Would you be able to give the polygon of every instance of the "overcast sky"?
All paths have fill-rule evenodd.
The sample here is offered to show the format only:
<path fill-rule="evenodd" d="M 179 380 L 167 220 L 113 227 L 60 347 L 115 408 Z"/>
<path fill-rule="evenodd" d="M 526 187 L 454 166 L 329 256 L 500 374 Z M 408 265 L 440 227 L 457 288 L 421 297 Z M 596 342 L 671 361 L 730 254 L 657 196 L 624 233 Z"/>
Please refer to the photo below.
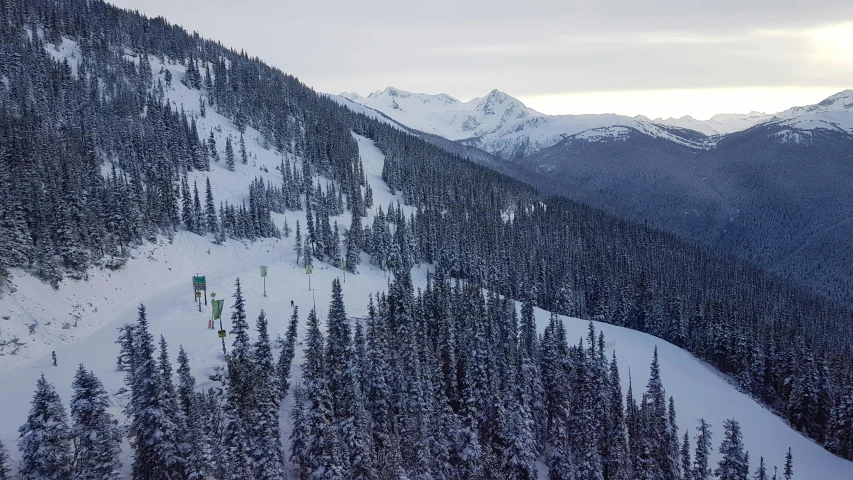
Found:
<path fill-rule="evenodd" d="M 484 95 L 495 87 L 546 113 L 597 113 L 644 114 L 652 117 L 692 115 L 701 119 L 720 112 L 778 111 L 794 105 L 814 103 L 839 90 L 853 87 L 853 0 L 722 0 L 698 2 L 690 0 L 619 0 L 575 2 L 568 0 L 492 0 L 411 2 L 403 0 L 110 0 L 117 5 L 167 19 L 231 47 L 244 50 L 297 77 L 320 92 L 353 91 L 363 95 L 390 85 L 408 91 L 449 94 L 462 100 Z"/>

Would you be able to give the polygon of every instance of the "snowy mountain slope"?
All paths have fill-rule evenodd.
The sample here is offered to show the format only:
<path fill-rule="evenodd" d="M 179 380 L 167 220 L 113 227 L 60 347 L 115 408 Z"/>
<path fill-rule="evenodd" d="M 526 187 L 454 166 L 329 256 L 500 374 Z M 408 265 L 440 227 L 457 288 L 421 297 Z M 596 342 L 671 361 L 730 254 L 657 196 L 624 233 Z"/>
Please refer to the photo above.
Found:
<path fill-rule="evenodd" d="M 683 136 L 655 124 L 645 117 L 629 117 L 611 114 L 591 115 L 567 115 L 549 116 L 528 108 L 520 101 L 495 89 L 484 97 L 462 102 L 446 94 L 432 95 L 406 92 L 389 86 L 385 90 L 372 93 L 365 98 L 356 94 L 346 93 L 341 96 L 382 113 L 406 126 L 428 133 L 439 135 L 451 140 L 462 141 L 504 158 L 515 158 L 524 156 L 555 144 L 567 137 L 589 130 L 617 126 L 631 128 L 654 138 L 663 138 L 680 144 L 697 148 L 705 148 L 707 143 L 704 139 L 697 139 Z"/>
<path fill-rule="evenodd" d="M 88 336 L 56 348 L 59 366 L 51 366 L 49 350 L 0 373 L 0 402 L 6 409 L 0 420 L 0 438 L 9 445 L 15 445 L 17 427 L 24 421 L 37 374 L 44 372 L 65 402 L 71 396 L 70 379 L 79 362 L 92 369 L 111 393 L 122 387 L 123 373 L 115 371 L 117 326 L 134 320 L 139 301 L 146 304 L 153 335 L 163 334 L 168 339 L 173 359 L 180 344 L 186 349 L 200 389 L 215 385 L 208 378 L 223 364 L 222 347 L 215 330 L 206 329 L 210 309 L 198 312 L 189 287 L 189 276 L 197 272 L 208 274 L 209 290 L 226 299 L 224 326 L 227 330 L 234 280 L 240 276 L 249 319 L 255 318 L 262 308 L 268 313 L 272 338 L 286 330 L 290 299 L 300 307 L 302 327 L 308 310 L 315 304 L 323 319 L 330 300 L 330 283 L 342 273 L 326 264 L 318 264 L 311 278 L 312 292 L 303 269 L 296 266 L 292 238 L 243 246 L 235 241 L 221 247 L 211 245 L 211 254 L 206 253 L 207 242 L 196 235 L 180 232 L 173 243 L 155 246 L 156 263 L 140 259 L 130 261 L 125 269 L 102 281 L 95 279 L 85 294 L 103 323 Z M 853 477 L 853 464 L 835 457 L 795 431 L 727 383 L 716 370 L 671 344 L 632 330 L 596 323 L 596 328 L 604 331 L 610 349 L 616 350 L 623 382 L 623 392 L 628 391 L 629 371 L 635 393 L 644 391 L 654 346 L 658 346 L 664 388 L 675 399 L 680 429 L 694 433 L 699 417 L 712 424 L 714 435 L 713 465 L 719 458 L 716 447 L 722 438 L 722 422 L 729 417 L 741 421 L 745 444 L 753 460 L 763 455 L 769 464 L 781 465 L 788 446 L 793 448 L 797 478 L 839 480 Z M 367 295 L 387 288 L 387 274 L 363 262 L 358 276 L 348 276 L 342 288 L 349 317 L 365 316 Z M 382 154 L 368 139 L 357 137 L 366 173 L 379 206 L 395 199 L 381 181 Z M 69 306 L 63 295 L 40 284 L 20 281 L 25 275 L 18 275 L 16 295 L 26 292 L 60 308 Z M 565 319 L 569 343 L 585 336 L 588 322 L 580 319 Z M 413 270 L 415 288 L 425 286 L 427 268 Z M 282 436 L 288 438 L 290 398 L 283 408 Z M 259 264 L 269 264 L 266 298 L 258 271 Z M 549 317 L 548 312 L 536 309 L 537 326 L 541 333 Z M 113 412 L 120 421 L 123 399 L 112 397 Z M 291 223 L 304 216 L 302 211 L 286 214 Z M 75 288 L 86 282 L 75 282 L 62 288 Z M 37 306 L 27 313 L 40 316 Z M 296 366 L 301 363 L 301 351 L 297 352 Z M 118 299 L 110 304 L 104 299 Z"/>
<path fill-rule="evenodd" d="M 853 90 L 844 90 L 814 105 L 791 108 L 775 115 L 770 123 L 802 131 L 810 131 L 816 129 L 832 130 L 844 133 L 853 134 Z"/>
<path fill-rule="evenodd" d="M 774 115 L 754 111 L 747 114 L 717 114 L 706 120 L 702 120 L 696 119 L 688 115 L 677 118 L 657 118 L 652 121 L 660 125 L 665 125 L 689 129 L 702 133 L 708 136 L 723 135 L 740 131 L 745 130 L 754 126 L 772 119 Z"/>
<path fill-rule="evenodd" d="M 650 119 L 642 115 L 633 117 L 611 114 L 546 115 L 529 108 L 518 100 L 495 89 L 487 95 L 463 102 L 445 94 L 434 95 L 408 92 L 390 87 L 363 97 L 355 93 L 342 93 L 340 97 L 382 113 L 408 127 L 455 141 L 461 141 L 507 159 L 523 157 L 554 145 L 563 140 L 585 132 L 618 127 L 633 129 L 652 138 L 667 140 L 681 145 L 699 149 L 713 148 L 715 141 L 704 137 L 719 137 L 738 132 L 760 125 L 777 125 L 801 132 L 819 128 L 849 133 L 853 132 L 853 90 L 846 90 L 832 96 L 815 105 L 796 107 L 774 114 L 751 112 L 747 114 L 717 114 L 706 120 L 696 119 L 690 116 Z M 601 141 L 602 135 L 592 132 L 575 138 Z M 618 139 L 624 136 L 611 134 L 607 137 Z M 692 135 L 684 130 L 701 133 Z"/>

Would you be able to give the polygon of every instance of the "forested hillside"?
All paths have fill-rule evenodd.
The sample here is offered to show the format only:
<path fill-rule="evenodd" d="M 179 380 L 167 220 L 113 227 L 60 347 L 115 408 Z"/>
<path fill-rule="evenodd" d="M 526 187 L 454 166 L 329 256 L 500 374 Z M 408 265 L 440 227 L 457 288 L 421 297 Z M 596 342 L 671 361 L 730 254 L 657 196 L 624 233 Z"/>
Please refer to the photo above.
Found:
<path fill-rule="evenodd" d="M 302 263 L 325 262 L 357 272 L 361 250 L 378 266 L 394 272 L 394 291 L 385 307 L 395 329 L 410 328 L 435 341 L 435 332 L 397 316 L 395 308 L 420 308 L 405 278 L 416 263 L 435 263 L 437 278 L 457 278 L 472 286 L 455 294 L 481 309 L 480 289 L 563 314 L 596 319 L 653 334 L 686 349 L 730 375 L 746 391 L 827 448 L 845 458 L 853 458 L 853 325 L 851 312 L 756 269 L 654 229 L 624 221 L 563 198 L 539 196 L 532 188 L 469 162 L 392 127 L 346 109 L 258 59 L 192 35 L 162 19 L 149 19 L 97 1 L 0 0 L 0 267 L 26 269 L 61 289 L 63 276 L 84 276 L 88 268 L 120 268 L 130 248 L 183 227 L 218 242 L 281 235 L 270 212 L 305 209 Z M 281 185 L 258 182 L 245 186 L 248 205 L 216 205 L 215 200 L 202 202 L 183 180 L 187 172 L 208 169 L 211 163 L 242 161 L 239 149 L 229 142 L 221 159 L 212 132 L 198 132 L 193 117 L 166 100 L 164 92 L 175 81 L 197 90 L 200 109 L 212 108 L 239 126 L 257 129 L 269 147 L 293 157 L 294 164 L 281 164 Z M 382 179 L 415 210 L 407 217 L 399 205 L 388 205 L 368 224 L 362 224 L 365 207 L 373 203 L 352 132 L 371 138 L 386 156 Z M 473 426 L 469 434 L 496 454 L 501 453 L 493 410 L 469 405 L 461 393 L 448 392 L 447 408 Z M 413 455 L 424 447 L 405 438 L 400 466 L 413 477 L 431 478 L 419 469 L 425 458 Z M 560 350 L 559 355 L 544 348 L 534 353 L 542 366 L 573 360 L 584 366 L 583 349 Z M 389 421 L 391 443 L 423 425 Z M 505 314 L 482 315 L 483 328 L 467 331 L 469 341 L 492 332 L 486 327 Z M 413 385 L 394 408 L 422 408 Z M 513 385 L 476 384 L 491 395 L 514 395 Z M 561 426 L 550 421 L 546 444 L 561 449 Z M 333 228 L 331 218 L 346 210 L 353 212 L 350 228 Z M 422 357 L 394 359 L 394 368 L 418 370 Z M 340 415 L 336 405 L 334 413 L 313 418 L 315 432 Z M 153 64 L 183 66 L 184 78 L 173 78 L 169 69 L 151 69 Z M 439 355 L 438 345 L 420 339 L 419 354 Z M 336 331 L 330 314 L 329 337 L 344 341 L 350 331 Z M 660 398 L 642 401 L 662 419 Z M 523 362 L 523 355 L 510 352 L 502 358 L 514 365 Z M 504 378 L 497 366 L 477 380 Z M 466 356 L 456 368 L 486 364 Z M 452 352 L 473 355 L 478 349 L 456 346 Z M 318 390 L 321 405 L 311 409 L 312 416 L 329 404 Z M 79 51 L 63 51 L 67 41 L 79 47 Z M 661 459 L 643 468 L 664 469 Z M 330 180 L 324 193 L 318 182 L 320 177 Z M 663 449 L 664 437 L 656 437 L 656 448 Z M 592 453 L 605 445 L 584 446 Z M 568 373 L 584 367 L 565 365 Z"/>

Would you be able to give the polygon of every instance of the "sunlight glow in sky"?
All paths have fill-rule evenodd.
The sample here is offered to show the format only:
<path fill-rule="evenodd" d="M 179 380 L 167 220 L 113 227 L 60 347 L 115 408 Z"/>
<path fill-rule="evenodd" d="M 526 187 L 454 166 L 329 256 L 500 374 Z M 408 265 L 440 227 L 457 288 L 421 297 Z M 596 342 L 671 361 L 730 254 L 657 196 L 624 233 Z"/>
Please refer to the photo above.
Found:
<path fill-rule="evenodd" d="M 849 0 L 719 0 L 712 2 L 610 0 L 606 2 L 487 0 L 434 0 L 422 3 L 393 0 L 283 2 L 275 0 L 110 0 L 117 5 L 166 19 L 238 50 L 244 50 L 297 77 L 316 90 L 329 93 L 354 92 L 364 95 L 390 85 L 410 92 L 443 93 L 465 100 L 484 95 L 496 87 L 544 113 L 598 113 L 643 114 L 652 118 L 688 115 L 702 119 L 716 113 L 778 112 L 792 106 L 815 103 L 836 92 L 853 87 L 853 3 Z"/>

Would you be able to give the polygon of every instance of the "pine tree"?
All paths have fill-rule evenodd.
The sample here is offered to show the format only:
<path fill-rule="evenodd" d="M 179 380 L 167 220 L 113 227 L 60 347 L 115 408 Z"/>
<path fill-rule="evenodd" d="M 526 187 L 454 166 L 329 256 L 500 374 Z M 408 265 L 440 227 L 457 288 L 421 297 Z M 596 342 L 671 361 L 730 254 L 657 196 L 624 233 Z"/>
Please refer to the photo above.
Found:
<path fill-rule="evenodd" d="M 0 442 L 0 480 L 12 480 L 12 472 L 9 458 L 8 453 L 1 439 Z"/>
<path fill-rule="evenodd" d="M 680 460 L 683 480 L 692 480 L 692 464 L 690 450 L 690 440 L 688 431 L 686 429 L 680 451 Z"/>
<path fill-rule="evenodd" d="M 724 439 L 720 445 L 719 452 L 722 457 L 719 462 L 714 474 L 721 480 L 747 480 L 749 471 L 748 465 L 739 424 L 736 420 L 731 419 L 724 422 Z"/>
<path fill-rule="evenodd" d="M 694 465 L 691 476 L 692 480 L 709 480 L 711 477 L 711 472 L 709 466 L 710 455 L 712 450 L 710 425 L 706 423 L 704 419 L 700 419 L 700 424 L 697 428 L 699 434 L 696 438 L 696 448 L 694 456 Z"/>
<path fill-rule="evenodd" d="M 235 158 L 230 135 L 226 138 L 225 153 L 226 166 L 229 170 L 234 171 L 235 169 Z"/>
<path fill-rule="evenodd" d="M 300 259 L 303 253 L 303 247 L 299 221 L 297 218 L 296 225 L 294 246 L 294 250 L 296 254 L 296 262 L 298 266 L 300 263 Z"/>
<path fill-rule="evenodd" d="M 298 383 L 293 390 L 294 401 L 291 413 L 291 422 L 292 428 L 290 436 L 290 461 L 296 468 L 298 480 L 308 480 L 311 475 L 311 468 L 308 449 L 308 443 L 310 440 L 310 432 L 308 427 L 305 400 L 305 391 Z"/>
<path fill-rule="evenodd" d="M 240 280 L 238 277 L 235 282 L 235 293 L 233 294 L 234 302 L 232 306 L 231 323 L 231 331 L 228 333 L 234 338 L 230 355 L 241 367 L 248 364 L 250 356 L 250 345 L 248 332 L 249 328 L 245 311 L 245 303 L 242 294 Z"/>
<path fill-rule="evenodd" d="M 137 322 L 134 328 L 136 357 L 135 363 L 136 368 L 129 411 L 131 418 L 131 424 L 129 430 L 133 452 L 132 480 L 177 480 L 181 478 L 183 463 L 177 437 L 178 426 L 169 415 L 170 401 L 164 393 L 163 374 L 155 364 L 153 337 L 149 331 L 145 307 L 140 304 Z"/>
<path fill-rule="evenodd" d="M 247 153 L 243 136 L 242 132 L 240 136 L 239 151 L 241 159 L 241 163 L 245 165 L 247 164 Z"/>
<path fill-rule="evenodd" d="M 785 480 L 791 480 L 793 477 L 793 466 L 791 449 L 790 446 L 785 458 L 785 463 L 783 473 Z"/>
<path fill-rule="evenodd" d="M 107 411 L 109 407 L 109 396 L 97 377 L 80 365 L 76 373 L 72 386 L 74 393 L 71 402 L 71 415 L 74 422 L 71 428 L 71 440 L 74 450 L 72 473 L 73 478 L 84 480 L 105 480 L 118 479 L 121 467 L 120 457 L 122 436 L 117 423 Z"/>
<path fill-rule="evenodd" d="M 191 194 L 189 189 L 187 177 L 183 176 L 181 183 L 181 198 L 182 204 L 181 217 L 188 231 L 193 232 L 195 231 L 195 226 L 194 222 L 195 218 Z"/>
<path fill-rule="evenodd" d="M 66 412 L 56 391 L 42 374 L 39 378 L 29 414 L 26 423 L 19 428 L 20 437 L 18 444 L 21 455 L 20 476 L 22 480 L 67 480 L 71 478 L 71 445 Z"/>
<path fill-rule="evenodd" d="M 177 370 L 178 375 L 177 398 L 178 406 L 185 421 L 186 433 L 183 451 L 186 462 L 185 472 L 188 480 L 203 480 L 208 470 L 207 446 L 203 424 L 203 420 L 199 396 L 195 391 L 195 379 L 191 374 L 188 356 L 181 345 L 177 359 L 179 366 Z"/>
<path fill-rule="evenodd" d="M 253 375 L 251 380 L 252 384 L 251 420 L 248 424 L 253 462 L 254 478 L 258 480 L 282 480 L 285 476 L 280 439 L 280 432 L 278 416 L 280 394 L 277 385 L 277 377 L 270 342 L 266 317 L 262 309 L 257 320 L 258 337 L 255 344 L 252 357 Z"/>
<path fill-rule="evenodd" d="M 281 349 L 276 367 L 276 371 L 278 378 L 278 389 L 280 397 L 283 401 L 289 391 L 290 383 L 291 366 L 295 355 L 295 348 L 297 336 L 298 322 L 298 306 L 294 306 L 284 341 L 279 338 L 279 344 Z"/>
<path fill-rule="evenodd" d="M 208 232 L 218 236 L 218 219 L 214 201 L 209 176 L 206 180 L 205 207 L 206 227 Z"/>
<path fill-rule="evenodd" d="M 768 480 L 768 477 L 763 457 L 764 456 L 760 457 L 759 465 L 753 477 L 753 480 Z"/>
<path fill-rule="evenodd" d="M 213 130 L 211 128 L 210 133 L 208 140 L 208 148 L 210 156 L 217 162 L 219 161 L 219 155 L 217 150 L 216 143 Z"/>
<path fill-rule="evenodd" d="M 346 269 L 352 273 L 358 273 L 357 265 L 358 266 L 361 259 L 361 247 L 360 243 L 361 231 L 361 221 L 358 215 L 353 213 L 350 227 L 346 234 L 347 245 L 346 256 Z"/>
<path fill-rule="evenodd" d="M 193 201 L 193 225 L 195 229 L 193 231 L 198 234 L 203 235 L 205 232 L 202 210 L 197 186 L 197 182 L 194 182 Z"/>

